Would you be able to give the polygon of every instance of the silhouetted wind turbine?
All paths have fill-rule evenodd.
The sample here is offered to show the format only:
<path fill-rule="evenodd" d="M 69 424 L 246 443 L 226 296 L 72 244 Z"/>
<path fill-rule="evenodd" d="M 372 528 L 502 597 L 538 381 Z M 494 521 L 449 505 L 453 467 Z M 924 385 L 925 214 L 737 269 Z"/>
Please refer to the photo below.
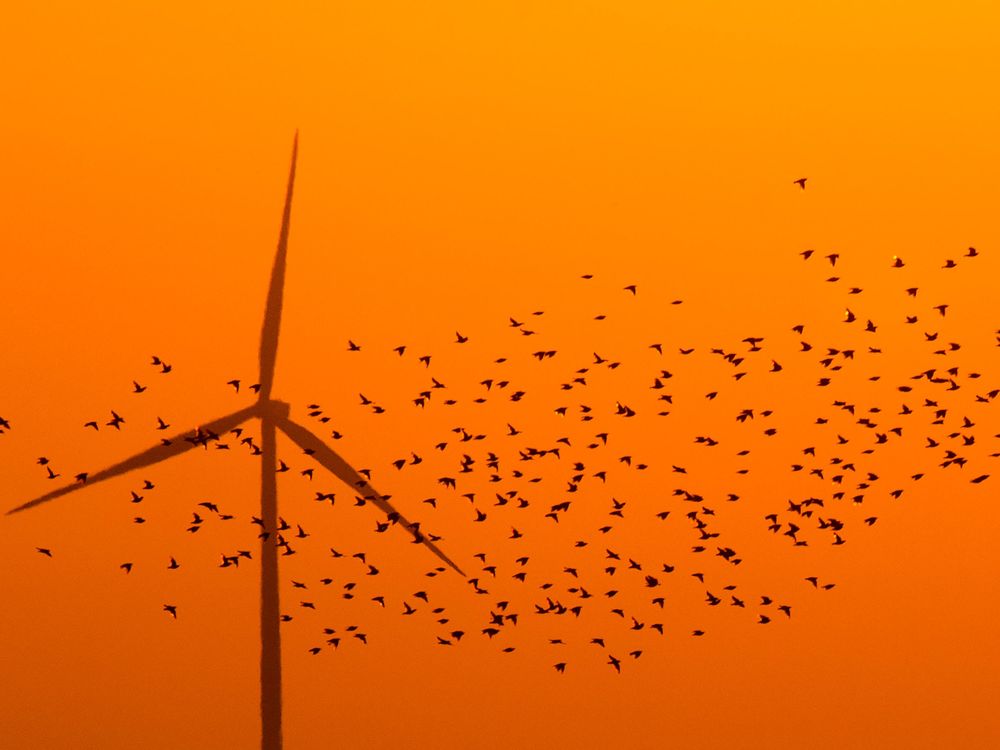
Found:
<path fill-rule="evenodd" d="M 309 430 L 289 419 L 289 404 L 271 398 L 279 335 L 291 208 L 299 138 L 296 132 L 278 244 L 268 291 L 259 352 L 260 374 L 258 399 L 255 404 L 209 422 L 93 474 L 85 482 L 62 487 L 12 509 L 7 515 L 30 509 L 77 490 L 168 459 L 188 451 L 252 418 L 261 419 L 261 520 L 265 533 L 261 534 L 261 611 L 260 709 L 262 724 L 262 750 L 280 750 L 282 743 L 281 719 L 282 705 L 280 625 L 278 571 L 278 537 L 276 432 L 281 431 L 320 464 L 386 514 L 390 521 L 400 525 L 450 567 L 464 576 L 462 570 L 419 530 L 419 525 L 408 521 L 345 460 Z"/>

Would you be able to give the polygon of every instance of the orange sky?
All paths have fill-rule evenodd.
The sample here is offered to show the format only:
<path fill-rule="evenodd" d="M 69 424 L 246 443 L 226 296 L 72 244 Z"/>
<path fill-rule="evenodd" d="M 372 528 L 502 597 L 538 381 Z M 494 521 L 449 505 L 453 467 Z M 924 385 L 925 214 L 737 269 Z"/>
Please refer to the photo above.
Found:
<path fill-rule="evenodd" d="M 995 748 L 1000 740 L 996 512 L 997 358 L 998 193 L 997 10 L 991 2 L 667 3 L 560 2 L 173 4 L 163 10 L 109 2 L 7 8 L 0 57 L 4 75 L 0 415 L 13 425 L 0 439 L 6 508 L 155 443 L 157 415 L 180 431 L 251 403 L 263 301 L 277 233 L 292 132 L 302 132 L 276 395 L 331 444 L 430 530 L 489 594 L 450 574 L 427 578 L 437 561 L 396 530 L 376 535 L 377 511 L 352 507 L 351 492 L 317 470 L 291 444 L 279 442 L 281 515 L 309 533 L 282 562 L 286 748 L 367 747 Z M 256 548 L 257 463 L 232 435 L 228 452 L 204 450 L 1 521 L 0 746 L 16 748 L 251 748 L 257 744 L 257 561 L 219 570 L 220 553 Z M 847 521 L 842 547 L 811 518 L 790 517 L 788 499 L 823 497 L 822 515 Z M 704 496 L 712 538 L 703 554 L 678 487 Z M 547 595 L 575 604 L 579 584 L 594 594 L 580 617 L 531 614 Z M 201 501 L 213 501 L 236 518 L 184 532 Z M 480 633 L 502 599 L 521 617 L 491 641 Z M 929 368 L 959 367 L 957 392 L 909 377 Z M 766 529 L 769 512 L 801 525 L 807 548 Z M 353 625 L 368 636 L 325 647 L 323 629 Z M 828 347 L 858 351 L 838 372 L 819 363 Z M 662 611 L 627 558 L 661 580 Z M 763 594 L 793 609 L 757 625 Z M 494 493 L 513 489 L 531 508 L 495 507 Z M 411 403 L 433 378 L 445 384 L 423 410 Z M 561 447 L 561 455 L 519 462 L 518 449 Z M 861 505 L 849 502 L 868 471 L 878 474 Z M 947 448 L 969 459 L 965 468 L 938 466 Z M 713 552 L 731 545 L 745 561 L 733 567 Z M 499 454 L 502 482 L 489 482 L 489 450 Z M 585 465 L 578 493 L 566 493 L 576 460 Z M 531 556 L 526 583 L 513 580 L 519 555 Z M 662 368 L 672 406 L 649 385 Z M 557 524 L 543 514 L 565 499 L 573 503 Z M 372 578 L 351 554 L 362 551 L 381 573 Z M 146 478 L 156 485 L 139 504 L 128 501 Z M 950 409 L 936 426 L 924 397 Z M 715 346 L 745 359 L 736 367 L 709 352 Z M 119 433 L 105 425 L 113 408 L 127 419 Z M 905 433 L 864 454 L 893 425 Z M 436 639 L 457 628 L 467 635 L 447 648 Z M 166 376 L 148 364 L 155 353 L 174 366 Z M 315 492 L 337 492 L 336 506 L 314 502 Z M 763 336 L 762 352 L 747 352 L 746 336 Z M 623 519 L 609 516 L 613 498 L 626 502 Z M 606 548 L 624 561 L 608 577 Z M 487 438 L 461 444 L 457 426 Z M 476 459 L 472 473 L 459 474 L 462 453 Z M 616 401 L 636 409 L 634 419 L 614 414 Z M 63 476 L 50 483 L 39 455 Z M 424 463 L 395 470 L 414 451 Z M 814 591 L 806 575 L 837 586 Z M 319 403 L 329 424 L 306 416 Z M 520 336 L 509 316 L 538 333 Z M 359 392 L 387 410 L 359 406 Z M 853 419 L 832 401 L 857 405 Z M 609 445 L 587 448 L 605 430 Z"/>

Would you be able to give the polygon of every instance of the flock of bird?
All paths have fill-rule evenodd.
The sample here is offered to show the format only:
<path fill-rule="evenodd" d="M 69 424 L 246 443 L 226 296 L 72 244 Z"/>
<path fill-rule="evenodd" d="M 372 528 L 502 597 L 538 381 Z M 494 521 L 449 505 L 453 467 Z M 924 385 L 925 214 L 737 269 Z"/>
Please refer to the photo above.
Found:
<path fill-rule="evenodd" d="M 706 636 L 712 625 L 700 623 L 683 631 L 671 618 L 676 610 L 709 623 L 709 610 L 730 608 L 760 627 L 791 621 L 798 592 L 751 590 L 737 580 L 761 553 L 759 540 L 743 552 L 740 523 L 727 523 L 728 510 L 749 505 L 760 537 L 783 545 L 781 554 L 821 545 L 844 546 L 856 531 L 876 525 L 879 513 L 933 473 L 979 486 L 991 477 L 987 462 L 1000 456 L 990 422 L 1000 387 L 983 382 L 990 377 L 955 363 L 966 341 L 948 340 L 940 329 L 953 304 L 924 299 L 923 289 L 901 283 L 899 312 L 890 323 L 902 327 L 907 357 L 919 362 L 905 378 L 883 378 L 880 363 L 896 354 L 881 337 L 891 321 L 870 319 L 856 302 L 845 305 L 842 323 L 865 343 L 847 346 L 812 337 L 812 325 L 792 320 L 785 330 L 706 348 L 652 341 L 628 360 L 598 354 L 568 355 L 541 331 L 544 310 L 510 317 L 505 327 L 528 346 L 495 356 L 488 370 L 473 374 L 471 365 L 450 373 L 439 371 L 433 352 L 415 356 L 409 344 L 345 341 L 347 356 L 363 358 L 377 347 L 401 361 L 412 357 L 423 378 L 399 404 L 358 394 L 363 419 L 381 419 L 397 411 L 404 425 L 450 409 L 465 422 L 360 474 L 395 486 L 413 509 L 420 490 L 428 492 L 412 515 L 447 526 L 451 537 L 428 536 L 463 548 L 478 540 L 486 550 L 465 555 L 470 590 L 479 622 L 459 626 L 429 587 L 395 598 L 379 587 L 380 566 L 369 551 L 343 552 L 322 542 L 326 534 L 284 517 L 271 529 L 255 516 L 223 511 L 215 500 L 196 502 L 184 530 L 194 536 L 217 521 L 242 521 L 264 539 L 274 534 L 285 558 L 317 542 L 340 569 L 313 579 L 289 578 L 285 583 L 297 595 L 299 612 L 323 607 L 315 588 L 338 592 L 337 606 L 374 607 L 409 618 L 429 614 L 438 644 L 449 647 L 479 636 L 507 654 L 518 649 L 518 621 L 543 617 L 552 623 L 553 668 L 562 674 L 570 663 L 558 653 L 569 641 L 589 645 L 617 673 L 656 637 Z M 283 456 L 277 471 L 300 480 L 317 503 L 340 508 L 366 505 L 359 493 L 345 501 L 344 492 L 317 490 L 307 483 L 321 479 L 307 455 Z M 261 453 L 254 435 L 239 427 L 226 434 L 199 431 L 191 440 L 206 450 Z M 318 631 L 313 655 L 351 643 L 368 644 L 369 634 L 357 623 Z M 782 380 L 793 371 L 810 380 L 803 400 L 821 405 L 815 415 L 784 401 Z M 132 428 L 126 405 L 80 426 L 96 432 Z M 219 552 L 220 568 L 246 569 L 256 559 L 251 545 Z M 554 363 L 548 388 L 530 392 L 519 369 Z M 142 503 L 157 486 L 146 478 L 128 497 L 135 525 L 146 524 Z M 802 592 L 830 592 L 837 583 L 805 569 L 797 579 Z M 346 434 L 319 403 L 310 403 L 308 415 L 339 441 Z M 842 255 L 804 250 L 802 262 L 837 268 Z M 940 265 L 944 273 L 978 261 L 981 253 L 972 248 Z M 642 390 L 616 391 L 625 373 L 646 379 Z M 225 383 L 236 396 L 260 388 L 237 377 Z M 50 481 L 62 476 L 49 456 L 36 459 Z M 774 378 L 737 405 L 747 381 Z M 153 356 L 151 376 L 169 376 L 174 367 Z M 456 331 L 451 346 L 473 347 L 476 336 Z M 149 384 L 145 376 L 132 380 L 132 395 L 144 398 Z M 391 531 L 395 519 L 377 516 L 374 533 Z M 886 467 L 897 467 L 903 454 L 908 476 L 888 477 Z M 643 294 L 642 284 L 627 284 L 619 292 L 629 298 Z M 707 610 L 677 602 L 692 590 Z M 749 481 L 755 469 L 766 473 L 767 491 Z M 132 560 L 119 564 L 123 575 L 136 575 L 142 569 Z M 166 602 L 162 610 L 172 619 L 183 615 L 177 603 Z M 722 432 L 709 433 L 704 416 L 710 409 Z M 860 300 L 863 288 L 846 284 L 845 299 Z M 157 416 L 153 433 L 169 430 L 171 424 Z M 798 419 L 784 443 L 771 440 Z M 677 447 L 673 455 L 657 443 L 661 435 Z M 283 623 L 299 622 L 295 608 L 288 608 Z M 1000 331 L 989 331 L 989 346 L 1000 346 Z M 0 417 L 0 435 L 14 430 L 10 422 Z M 758 465 L 752 448 L 769 445 Z M 173 555 L 163 565 L 173 571 L 182 566 Z M 50 547 L 38 546 L 39 555 L 58 557 Z M 580 284 L 594 284 L 594 274 L 580 274 Z M 890 268 L 906 268 L 903 258 L 893 257 Z M 447 572 L 439 566 L 426 573 L 431 579 Z M 783 474 L 770 465 L 785 461 Z M 842 284 L 835 274 L 824 282 Z"/>

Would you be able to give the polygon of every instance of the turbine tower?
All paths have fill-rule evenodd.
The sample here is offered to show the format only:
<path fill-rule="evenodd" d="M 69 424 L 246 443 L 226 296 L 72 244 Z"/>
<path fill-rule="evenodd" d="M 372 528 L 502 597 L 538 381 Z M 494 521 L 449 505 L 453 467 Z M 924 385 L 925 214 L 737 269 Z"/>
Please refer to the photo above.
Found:
<path fill-rule="evenodd" d="M 295 134 L 279 238 L 268 290 L 259 351 L 259 393 L 255 404 L 211 421 L 174 437 L 93 474 L 83 483 L 67 485 L 11 509 L 9 515 L 30 509 L 80 489 L 166 460 L 191 450 L 253 418 L 261 421 L 261 474 L 260 517 L 264 531 L 261 535 L 260 622 L 261 647 L 260 666 L 260 712 L 262 725 L 261 750 L 282 750 L 282 692 L 278 562 L 278 511 L 276 437 L 279 430 L 321 465 L 384 513 L 391 522 L 401 526 L 445 563 L 461 575 L 466 575 L 451 559 L 419 530 L 419 524 L 410 522 L 353 467 L 307 428 L 291 420 L 289 404 L 272 398 L 281 316 L 291 210 L 299 137 Z"/>

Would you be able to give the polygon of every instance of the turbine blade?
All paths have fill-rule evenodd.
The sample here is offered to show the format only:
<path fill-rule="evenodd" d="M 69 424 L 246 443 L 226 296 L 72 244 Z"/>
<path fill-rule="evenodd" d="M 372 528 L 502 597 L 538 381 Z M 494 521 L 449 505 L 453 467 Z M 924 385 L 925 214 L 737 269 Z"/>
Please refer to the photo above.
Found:
<path fill-rule="evenodd" d="M 427 538 L 389 502 L 370 485 L 367 480 L 345 461 L 340 455 L 330 448 L 309 430 L 286 417 L 280 417 L 276 419 L 276 426 L 302 449 L 312 451 L 311 457 L 381 510 L 388 516 L 393 518 L 440 559 L 465 578 L 464 572 L 446 554 Z"/>
<path fill-rule="evenodd" d="M 104 469 L 88 477 L 87 481 L 62 487 L 7 511 L 6 515 L 17 513 L 45 503 L 67 494 L 138 469 L 158 463 L 195 448 L 198 444 L 196 438 L 210 432 L 218 434 L 230 430 L 258 413 L 259 408 L 256 404 L 205 424 L 199 428 L 172 436 L 170 445 L 158 445 L 130 457 Z"/>
<path fill-rule="evenodd" d="M 259 354 L 259 363 L 260 367 L 259 380 L 260 385 L 259 396 L 262 402 L 268 400 L 272 391 L 276 361 L 281 315 L 291 209 L 297 159 L 298 141 L 297 130 L 293 142 L 290 170 L 277 249 L 272 269 L 266 303 Z"/>

